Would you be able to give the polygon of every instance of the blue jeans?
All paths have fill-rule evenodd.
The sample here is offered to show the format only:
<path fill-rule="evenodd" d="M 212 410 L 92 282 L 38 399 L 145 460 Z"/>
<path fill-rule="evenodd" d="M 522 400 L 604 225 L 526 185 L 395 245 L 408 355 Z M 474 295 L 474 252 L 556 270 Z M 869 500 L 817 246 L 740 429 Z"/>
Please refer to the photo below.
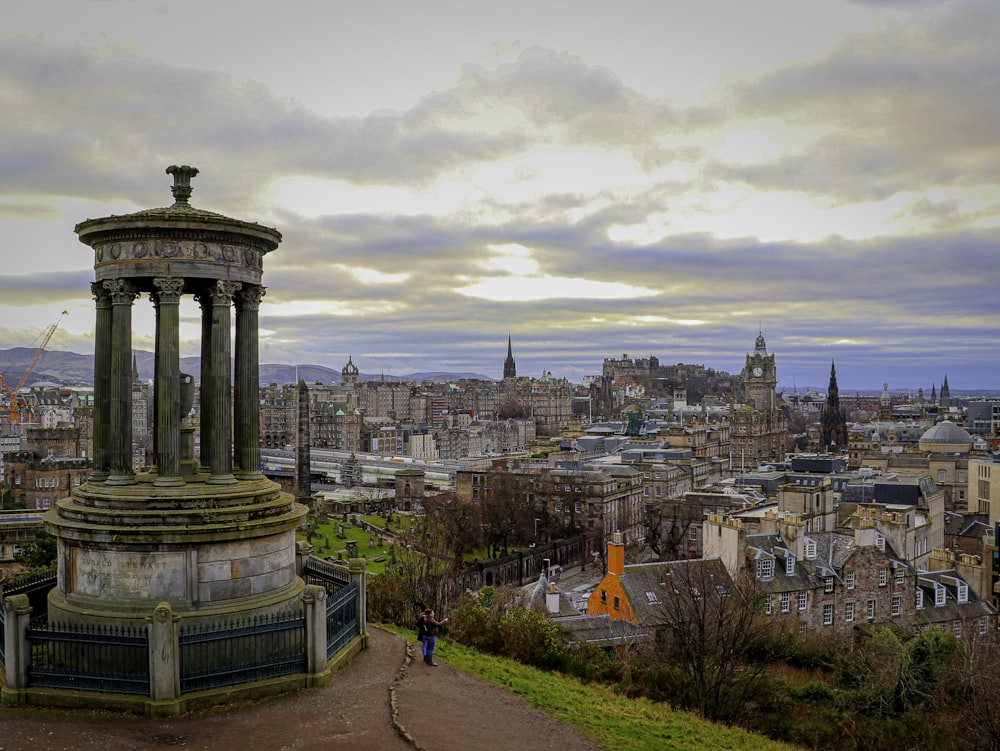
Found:
<path fill-rule="evenodd" d="M 433 662 L 433 655 L 436 644 L 437 636 L 428 635 L 424 637 L 424 646 L 423 651 L 425 662 Z"/>

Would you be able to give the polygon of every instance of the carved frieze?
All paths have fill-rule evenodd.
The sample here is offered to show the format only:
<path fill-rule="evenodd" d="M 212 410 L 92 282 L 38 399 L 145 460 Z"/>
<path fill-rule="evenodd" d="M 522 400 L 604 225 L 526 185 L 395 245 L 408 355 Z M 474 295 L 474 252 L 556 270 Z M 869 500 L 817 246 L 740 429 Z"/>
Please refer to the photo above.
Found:
<path fill-rule="evenodd" d="M 197 240 L 179 240 L 163 238 L 137 240 L 118 240 L 95 244 L 95 265 L 115 262 L 187 259 L 238 265 L 257 271 L 262 271 L 264 250 L 250 246 L 220 242 L 205 242 Z"/>

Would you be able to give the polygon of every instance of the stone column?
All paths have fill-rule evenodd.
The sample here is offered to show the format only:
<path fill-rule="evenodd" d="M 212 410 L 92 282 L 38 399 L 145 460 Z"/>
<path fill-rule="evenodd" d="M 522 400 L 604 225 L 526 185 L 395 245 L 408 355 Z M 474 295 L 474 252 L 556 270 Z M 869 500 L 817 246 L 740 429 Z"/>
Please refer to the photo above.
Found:
<path fill-rule="evenodd" d="M 172 486 L 185 484 L 180 475 L 180 396 L 179 323 L 179 300 L 184 284 L 183 279 L 169 278 L 155 278 L 153 282 L 156 292 L 157 315 L 154 389 L 155 388 L 154 416 L 156 460 L 158 476 L 154 484 Z"/>
<path fill-rule="evenodd" d="M 258 334 L 259 304 L 265 292 L 263 287 L 256 285 L 244 285 L 236 297 L 235 387 L 234 402 L 236 475 L 240 479 L 256 479 L 263 476 L 260 470 L 259 363 Z"/>
<path fill-rule="evenodd" d="M 132 343 L 131 322 L 132 304 L 137 295 L 136 286 L 124 279 L 104 281 L 112 302 L 111 319 L 109 432 L 110 454 L 110 473 L 105 483 L 114 485 L 131 484 L 135 482 L 132 466 L 132 367 Z"/>
<path fill-rule="evenodd" d="M 108 477 L 110 465 L 109 453 L 110 445 L 109 419 L 110 405 L 110 378 L 112 311 L 111 298 L 108 291 L 102 283 L 94 282 L 91 286 L 96 306 L 94 377 L 93 436 L 93 453 L 92 458 L 94 469 L 88 481 L 93 482 L 104 482 Z"/>
<path fill-rule="evenodd" d="M 154 330 L 154 346 L 156 350 L 154 357 L 154 363 L 152 399 L 152 404 L 147 406 L 147 433 L 151 436 L 152 453 L 147 452 L 146 461 L 146 471 L 151 474 L 158 474 L 159 470 L 157 465 L 159 452 L 158 429 L 157 415 L 159 414 L 158 399 L 159 370 L 160 366 L 159 357 L 159 343 L 161 339 L 161 323 L 158 293 L 154 292 L 148 296 L 153 306 L 155 319 Z"/>
<path fill-rule="evenodd" d="M 195 296 L 201 308 L 202 320 L 202 327 L 200 361 L 199 433 L 200 437 L 199 463 L 203 469 L 207 469 L 211 462 L 211 449 L 214 440 L 213 435 L 215 421 L 212 411 L 212 403 L 208 396 L 211 370 L 212 336 L 212 307 L 211 296 L 208 291 L 204 291 Z"/>
<path fill-rule="evenodd" d="M 212 428 L 208 484 L 232 484 L 237 481 L 232 472 L 232 373 L 230 328 L 233 297 L 242 285 L 230 281 L 218 280 L 210 291 L 211 309 L 211 346 L 208 391 L 207 399 L 211 402 Z M 203 383 L 202 404 L 206 401 L 205 385 Z"/>

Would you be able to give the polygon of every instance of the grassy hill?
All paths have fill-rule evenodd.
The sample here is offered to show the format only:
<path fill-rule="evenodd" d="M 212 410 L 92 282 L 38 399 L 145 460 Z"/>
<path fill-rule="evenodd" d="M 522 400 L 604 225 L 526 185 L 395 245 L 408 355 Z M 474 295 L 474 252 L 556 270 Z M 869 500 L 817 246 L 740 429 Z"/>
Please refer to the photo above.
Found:
<path fill-rule="evenodd" d="M 606 751 L 716 751 L 730 749 L 734 751 L 796 751 L 797 747 L 769 740 L 740 729 L 722 726 L 644 699 L 631 699 L 594 684 L 585 684 L 575 678 L 526 666 L 511 660 L 482 654 L 446 638 L 439 641 L 435 656 L 453 667 L 485 680 L 521 697 L 537 709 L 577 729 Z M 403 630 L 386 627 L 412 639 L 413 635 Z"/>

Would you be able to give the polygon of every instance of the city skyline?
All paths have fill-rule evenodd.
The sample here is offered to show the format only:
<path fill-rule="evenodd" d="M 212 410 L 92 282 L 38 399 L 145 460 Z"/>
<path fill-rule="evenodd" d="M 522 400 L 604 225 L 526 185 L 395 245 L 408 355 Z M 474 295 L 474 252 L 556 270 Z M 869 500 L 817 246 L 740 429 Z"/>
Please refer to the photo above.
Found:
<path fill-rule="evenodd" d="M 0 224 L 9 247 L 0 274 L 0 349 L 36 346 L 46 328 L 66 310 L 49 348 L 91 353 L 93 257 L 72 230 L 86 219 L 170 204 L 168 164 L 196 165 L 193 206 L 278 228 L 285 240 L 265 261 L 260 346 L 262 363 L 316 364 L 339 370 L 350 358 L 365 373 L 460 371 L 500 378 L 510 335 L 519 376 L 551 374 L 579 383 L 608 357 L 655 357 L 739 373 L 759 331 L 776 357 L 780 388 L 825 387 L 834 360 L 841 393 L 880 388 L 932 390 L 947 376 L 952 391 L 995 389 L 1000 309 L 994 290 L 1000 204 L 998 114 L 1000 8 L 990 3 L 815 2 L 513 3 L 492 7 L 446 2 L 352 6 L 306 1 L 273 9 L 234 3 L 61 2 L 16 6 L 0 32 L 0 166 Z M 152 351 L 153 309 L 142 299 L 135 306 L 134 345 Z M 182 310 L 182 356 L 195 355 L 201 325 L 193 301 Z"/>

